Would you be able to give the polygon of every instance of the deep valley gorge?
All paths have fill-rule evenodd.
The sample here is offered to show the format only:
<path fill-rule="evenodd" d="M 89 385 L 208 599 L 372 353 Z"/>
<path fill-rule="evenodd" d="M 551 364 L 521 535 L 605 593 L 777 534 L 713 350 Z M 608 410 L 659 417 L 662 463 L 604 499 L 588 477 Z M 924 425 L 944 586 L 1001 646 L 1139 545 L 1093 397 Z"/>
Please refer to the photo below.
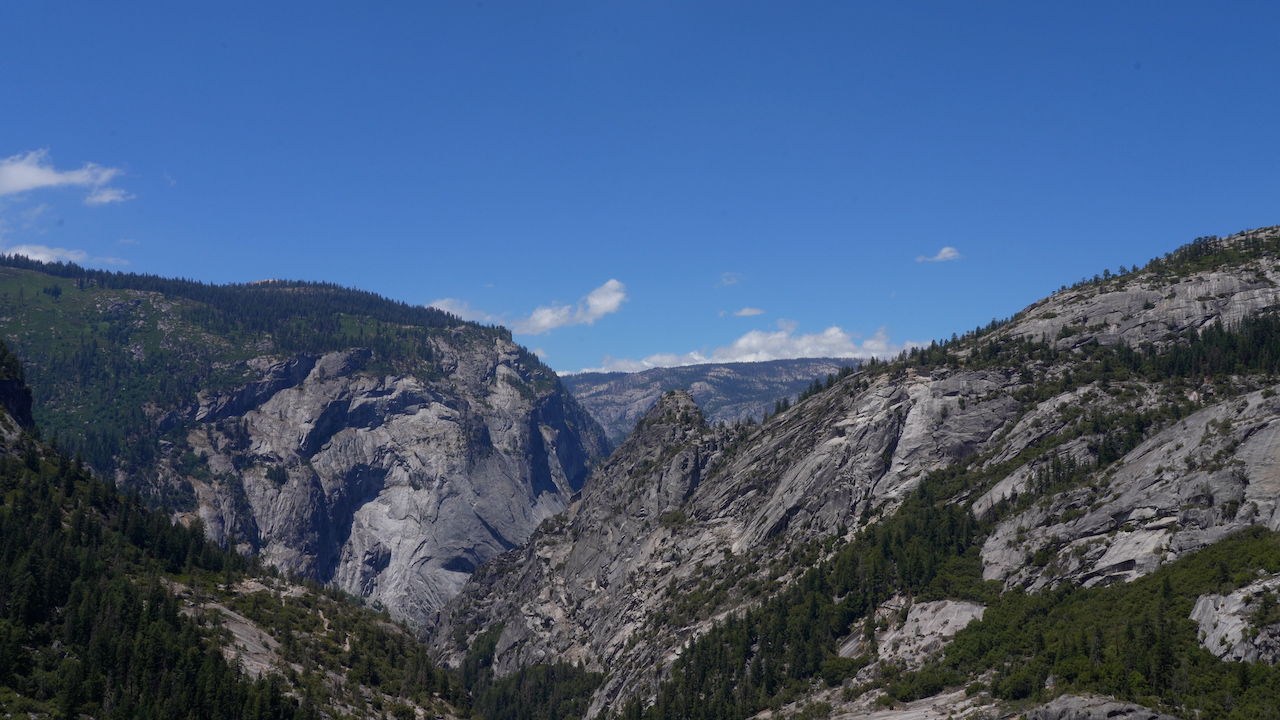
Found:
<path fill-rule="evenodd" d="M 1 525 L 0 706 L 15 716 L 120 717 L 205 712 L 208 717 L 665 718 L 1040 718 L 1280 718 L 1280 227 L 1194 240 L 1145 265 L 1064 287 L 1009 317 L 893 357 L 780 361 L 561 378 L 503 328 L 333 285 L 295 282 L 211 285 L 4 256 L 0 266 Z M 189 658 L 107 640 L 147 634 L 190 649 Z"/>

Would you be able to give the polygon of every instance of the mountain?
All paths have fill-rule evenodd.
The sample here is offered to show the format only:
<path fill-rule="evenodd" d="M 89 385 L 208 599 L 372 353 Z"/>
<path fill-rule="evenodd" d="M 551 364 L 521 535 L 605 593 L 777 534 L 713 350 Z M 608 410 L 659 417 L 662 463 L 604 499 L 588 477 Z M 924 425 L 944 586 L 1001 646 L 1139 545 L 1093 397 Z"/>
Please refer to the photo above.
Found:
<path fill-rule="evenodd" d="M 663 393 L 677 389 L 687 389 L 710 421 L 733 423 L 749 418 L 759 418 L 775 409 L 775 403 L 784 397 L 793 400 L 808 389 L 814 380 L 823 380 L 858 364 L 857 360 L 837 358 L 817 358 L 735 363 L 719 363 L 667 368 L 656 368 L 634 373 L 612 373 L 585 372 L 562 376 L 562 381 L 579 402 L 604 429 L 611 443 L 616 446 L 631 432 L 639 418 L 656 403 Z"/>
<path fill-rule="evenodd" d="M 327 284 L 274 282 L 220 286 L 36 262 L 6 255 L 0 266 L 0 332 L 25 364 L 40 427 L 96 471 L 187 523 L 199 517 L 211 540 L 257 555 L 270 566 L 361 596 L 397 617 L 420 622 L 455 594 L 475 567 L 524 541 L 540 522 L 564 509 L 606 447 L 604 434 L 546 367 L 501 329 L 464 322 L 445 313 Z"/>
<path fill-rule="evenodd" d="M 913 350 L 892 362 L 872 361 L 758 425 L 712 425 L 688 392 L 667 392 L 593 476 L 566 512 L 545 522 L 527 543 L 480 569 L 438 616 L 429 640 L 445 664 L 456 664 L 484 637 L 491 671 L 500 678 L 560 659 L 606 675 L 587 712 L 629 718 L 748 718 L 762 712 L 805 718 L 885 712 L 877 717 L 1155 717 L 1272 718 L 1280 706 L 1280 610 L 1280 398 L 1280 227 L 1220 238 L 1202 238 L 1140 268 L 1102 274 L 951 342 Z"/>
<path fill-rule="evenodd" d="M 29 419 L 31 408 L 17 359 L 0 343 L 0 596 L 0 712 L 21 717 L 308 719 L 379 715 L 453 717 L 470 702 L 466 686 L 433 662 L 408 628 L 357 604 L 340 591 L 285 580 L 254 561 L 206 540 L 198 521 L 188 528 L 144 507 L 138 498 L 99 480 L 63 450 L 39 442 Z"/>

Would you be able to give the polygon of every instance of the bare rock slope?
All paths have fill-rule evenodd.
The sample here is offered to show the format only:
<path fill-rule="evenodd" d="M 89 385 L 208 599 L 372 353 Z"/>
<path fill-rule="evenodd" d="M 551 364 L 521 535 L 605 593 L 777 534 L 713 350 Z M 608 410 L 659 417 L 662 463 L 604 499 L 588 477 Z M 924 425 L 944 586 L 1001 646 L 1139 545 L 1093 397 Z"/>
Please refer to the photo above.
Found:
<path fill-rule="evenodd" d="M 431 639 L 441 656 L 458 663 L 470 637 L 502 624 L 494 665 L 499 676 L 539 663 L 564 660 L 609 673 L 590 710 L 596 714 L 637 693 L 650 693 L 689 642 L 728 613 L 740 612 L 797 577 L 803 569 L 786 561 L 821 538 L 851 538 L 858 528 L 888 515 L 931 473 L 964 460 L 982 471 L 985 483 L 949 500 L 999 520 L 981 552 L 987 578 L 1033 591 L 1064 582 L 1100 584 L 1130 580 L 1251 524 L 1280 529 L 1280 469 L 1276 469 L 1280 408 L 1268 377 L 1239 377 L 1223 382 L 1165 383 L 1136 377 L 1119 386 L 1095 379 L 1094 348 L 1123 346 L 1158 350 L 1185 340 L 1187 332 L 1239 321 L 1280 308 L 1280 266 L 1269 256 L 1200 272 L 1135 272 L 1061 291 L 935 357 L 866 368 L 759 426 L 712 427 L 687 392 L 666 393 L 563 514 L 547 520 L 529 542 L 476 573 L 439 617 Z M 1106 464 L 1106 472 L 1081 473 L 1063 486 L 1052 486 L 1053 471 Z M 1272 229 L 1222 240 L 1227 246 L 1280 236 Z"/>

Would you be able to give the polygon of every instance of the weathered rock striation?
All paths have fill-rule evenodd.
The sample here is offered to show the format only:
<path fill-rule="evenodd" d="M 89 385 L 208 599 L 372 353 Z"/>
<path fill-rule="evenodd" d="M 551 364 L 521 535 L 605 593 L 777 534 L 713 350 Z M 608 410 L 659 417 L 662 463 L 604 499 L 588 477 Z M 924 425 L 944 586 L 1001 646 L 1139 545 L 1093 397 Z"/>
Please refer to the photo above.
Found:
<path fill-rule="evenodd" d="M 604 454 L 605 442 L 601 431 L 546 370 L 532 367 L 524 351 L 506 338 L 467 339 L 437 339 L 433 349 L 443 373 L 383 375 L 364 371 L 370 352 L 359 348 L 317 356 L 259 357 L 247 362 L 260 379 L 233 392 L 202 394 L 198 404 L 158 420 L 187 428 L 185 443 L 208 471 L 179 473 L 195 485 L 199 516 L 213 539 L 230 539 L 282 569 L 337 586 L 389 609 L 396 616 L 421 622 L 457 592 L 475 567 L 523 542 L 543 520 L 563 510 L 587 477 L 591 460 Z M 174 466 L 182 466 L 179 449 L 173 449 Z"/>
<path fill-rule="evenodd" d="M 1201 645 L 1221 659 L 1236 662 L 1265 662 L 1273 665 L 1280 661 L 1280 622 L 1275 622 L 1276 595 L 1280 590 L 1280 577 L 1270 577 L 1253 582 L 1226 595 L 1206 594 L 1198 599 L 1190 618 L 1199 624 Z"/>
<path fill-rule="evenodd" d="M 477 572 L 454 600 L 442 610 L 431 639 L 446 661 L 459 662 L 470 637 L 501 623 L 494 665 L 499 677 L 534 664 L 563 660 L 610 672 L 590 707 L 595 715 L 638 693 L 650 692 L 690 640 L 730 613 L 740 612 L 801 574 L 784 559 L 822 538 L 852 538 L 859 528 L 891 513 L 930 473 L 966 460 L 987 480 L 949 500 L 998 521 L 981 552 L 987 578 L 1034 591 L 1066 582 L 1094 585 L 1130 580 L 1251 524 L 1280 529 L 1280 406 L 1268 377 L 1171 384 L 1136 377 L 1119 387 L 1070 377 L 1089 348 L 1117 346 L 1162 348 L 1219 321 L 1228 325 L 1280 307 L 1280 269 L 1270 257 L 1222 269 L 1183 273 L 1139 272 L 1064 290 L 949 350 L 953 359 L 920 369 L 909 364 L 860 371 L 759 426 L 711 427 L 688 392 L 669 392 L 640 420 L 635 431 L 589 481 L 568 511 L 545 522 L 526 544 Z M 1055 462 L 1093 468 L 1112 418 L 1144 417 L 1140 444 L 1065 487 L 1042 488 L 1042 475 Z M 938 606 L 949 626 L 925 643 L 931 653 L 943 647 L 954 623 L 980 615 L 980 607 Z M 1034 361 L 1002 362 L 1000 352 L 1032 344 L 1047 348 Z"/>
<path fill-rule="evenodd" d="M 1026 714 L 1027 720 L 1178 720 L 1178 718 L 1167 714 L 1155 712 L 1147 708 L 1130 703 L 1118 702 L 1110 698 L 1082 695 L 1064 695 L 1038 708 L 1033 709 Z"/>

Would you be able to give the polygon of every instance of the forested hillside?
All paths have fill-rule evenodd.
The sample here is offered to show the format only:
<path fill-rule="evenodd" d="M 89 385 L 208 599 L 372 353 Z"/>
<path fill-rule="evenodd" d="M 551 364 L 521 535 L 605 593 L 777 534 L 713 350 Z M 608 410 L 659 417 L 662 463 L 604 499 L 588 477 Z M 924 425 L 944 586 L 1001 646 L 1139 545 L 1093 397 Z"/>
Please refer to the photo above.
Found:
<path fill-rule="evenodd" d="M 28 367 L 41 428 L 57 435 L 64 446 L 82 454 L 89 465 L 102 472 L 137 471 L 150 466 L 158 452 L 160 435 L 150 414 L 196 403 L 199 393 L 233 389 L 255 379 L 244 361 L 265 354 L 321 353 L 353 347 L 372 349 L 371 371 L 430 372 L 433 355 L 429 337 L 456 329 L 478 338 L 510 334 L 504 329 L 470 324 L 434 308 L 411 306 L 369 293 L 329 284 L 270 280 L 244 285 L 213 285 L 193 281 L 90 269 L 67 263 L 45 263 L 14 255 L 0 255 L 0 330 Z M 539 360 L 530 354 L 521 361 L 540 368 Z"/>
<path fill-rule="evenodd" d="M 0 706 L 7 712 L 59 717 L 144 718 L 282 718 L 367 717 L 370 706 L 410 718 L 415 706 L 449 713 L 452 702 L 466 708 L 466 693 L 449 674 L 435 667 L 411 634 L 341 595 L 284 581 L 254 561 L 207 541 L 198 520 L 189 529 L 145 508 L 136 495 L 126 495 L 94 477 L 63 449 L 43 444 L 6 409 L 0 418 Z M 246 670 L 241 634 L 230 606 L 258 623 L 250 629 L 283 649 L 270 664 Z M 0 343 L 0 364 L 9 380 L 23 380 L 13 355 Z"/>

